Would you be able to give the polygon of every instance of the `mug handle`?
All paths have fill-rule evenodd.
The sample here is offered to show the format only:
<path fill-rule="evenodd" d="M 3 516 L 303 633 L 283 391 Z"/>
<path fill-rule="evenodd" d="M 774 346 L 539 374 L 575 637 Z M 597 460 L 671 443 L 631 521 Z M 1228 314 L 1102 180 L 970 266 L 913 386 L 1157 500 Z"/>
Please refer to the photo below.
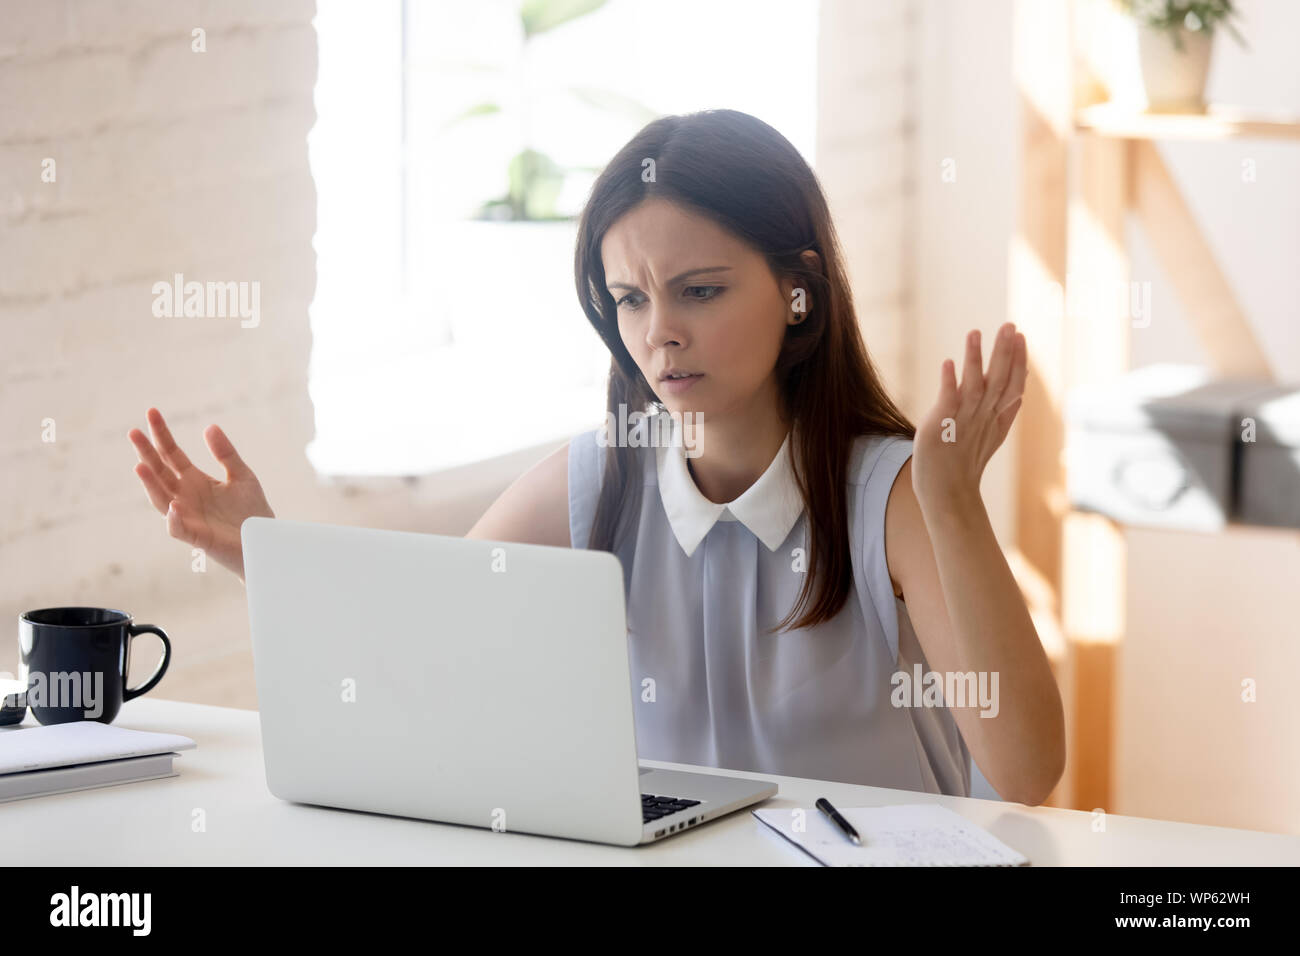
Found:
<path fill-rule="evenodd" d="M 124 690 L 123 695 L 123 702 L 128 701 L 149 691 L 159 682 L 165 673 L 170 662 L 171 646 L 169 638 L 161 628 L 148 624 L 130 624 L 128 628 L 129 640 L 133 640 L 137 635 L 145 633 L 151 633 L 159 636 L 163 643 L 164 649 L 164 654 L 154 672 L 142 686 L 132 689 L 126 687 L 127 677 L 123 677 Z"/>

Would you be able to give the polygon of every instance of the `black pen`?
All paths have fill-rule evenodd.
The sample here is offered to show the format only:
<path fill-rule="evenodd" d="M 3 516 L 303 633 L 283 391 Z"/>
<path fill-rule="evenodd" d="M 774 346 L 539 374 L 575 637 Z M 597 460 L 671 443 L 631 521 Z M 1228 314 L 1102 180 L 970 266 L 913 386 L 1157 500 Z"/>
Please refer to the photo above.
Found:
<path fill-rule="evenodd" d="M 824 798 L 818 798 L 815 805 L 822 812 L 838 827 L 851 842 L 858 846 L 862 846 L 862 841 L 858 833 L 838 811 Z"/>

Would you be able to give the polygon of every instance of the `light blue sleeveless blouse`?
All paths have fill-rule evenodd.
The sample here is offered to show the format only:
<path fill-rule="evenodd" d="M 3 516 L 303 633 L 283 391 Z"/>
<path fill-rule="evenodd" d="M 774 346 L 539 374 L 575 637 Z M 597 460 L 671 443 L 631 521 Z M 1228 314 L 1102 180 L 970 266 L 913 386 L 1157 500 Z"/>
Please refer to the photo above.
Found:
<path fill-rule="evenodd" d="M 634 531 L 615 549 L 624 569 L 632 691 L 640 758 L 964 796 L 970 794 L 970 755 L 948 708 L 892 706 L 893 673 L 929 670 L 903 602 L 893 594 L 884 547 L 884 512 L 895 477 L 910 456 L 912 442 L 898 437 L 863 436 L 856 439 L 849 471 L 849 513 L 854 587 L 837 617 L 814 628 L 767 634 L 794 605 L 806 572 L 796 571 L 799 547 L 807 555 L 806 516 L 788 470 L 788 440 L 760 480 L 729 507 L 708 502 L 692 483 L 682 447 L 635 448 L 644 486 Z M 605 454 L 594 428 L 571 441 L 568 460 L 569 516 L 572 546 L 585 549 L 594 518 Z"/>

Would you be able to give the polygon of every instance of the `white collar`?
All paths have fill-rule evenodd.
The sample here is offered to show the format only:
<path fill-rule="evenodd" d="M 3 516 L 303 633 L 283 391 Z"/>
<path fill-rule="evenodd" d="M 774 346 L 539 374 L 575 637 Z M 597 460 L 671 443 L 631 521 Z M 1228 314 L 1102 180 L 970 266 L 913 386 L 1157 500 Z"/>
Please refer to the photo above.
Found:
<path fill-rule="evenodd" d="M 776 551 L 785 540 L 804 508 L 790 462 L 788 433 L 773 461 L 753 485 L 732 502 L 712 503 L 700 492 L 688 470 L 684 445 L 677 437 L 678 422 L 673 422 L 673 442 L 656 446 L 658 484 L 665 511 L 674 534 L 687 556 L 692 554 L 717 520 L 739 520 L 772 551 Z"/>

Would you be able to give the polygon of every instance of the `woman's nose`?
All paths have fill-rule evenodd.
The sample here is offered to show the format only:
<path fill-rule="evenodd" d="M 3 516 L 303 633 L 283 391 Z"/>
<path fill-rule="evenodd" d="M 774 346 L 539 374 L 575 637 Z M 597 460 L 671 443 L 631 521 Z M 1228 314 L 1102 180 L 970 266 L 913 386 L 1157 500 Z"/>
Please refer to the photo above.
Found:
<path fill-rule="evenodd" d="M 647 344 L 656 349 L 660 349 L 673 344 L 680 346 L 684 344 L 685 334 L 681 326 L 680 317 L 672 307 L 659 305 L 661 306 L 649 306 L 650 314 L 646 334 Z"/>

